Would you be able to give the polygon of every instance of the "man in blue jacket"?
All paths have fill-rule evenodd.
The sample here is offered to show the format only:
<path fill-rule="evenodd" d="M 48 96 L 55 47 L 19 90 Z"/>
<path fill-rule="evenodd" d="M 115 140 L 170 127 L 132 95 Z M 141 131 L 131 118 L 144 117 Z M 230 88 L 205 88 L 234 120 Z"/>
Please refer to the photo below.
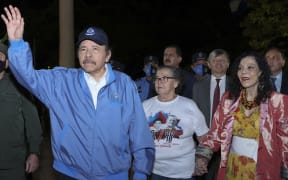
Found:
<path fill-rule="evenodd" d="M 157 57 L 155 56 L 149 55 L 144 58 L 144 67 L 143 69 L 145 73 L 145 76 L 140 78 L 135 81 L 138 91 L 140 98 L 142 102 L 147 99 L 152 97 L 156 95 L 155 88 L 153 81 L 153 78 L 158 67 L 159 62 Z"/>
<path fill-rule="evenodd" d="M 43 102 L 49 109 L 51 121 L 51 133 L 52 149 L 54 157 L 53 167 L 61 174 L 61 179 L 114 180 L 124 180 L 128 179 L 128 173 L 133 157 L 133 164 L 134 180 L 144 180 L 151 171 L 154 158 L 154 143 L 147 124 L 141 102 L 135 85 L 132 79 L 126 75 L 120 72 L 112 70 L 111 66 L 108 62 L 111 55 L 108 38 L 106 34 L 102 29 L 94 27 L 89 27 L 80 33 L 78 41 L 78 57 L 81 68 L 70 68 L 58 67 L 51 70 L 34 70 L 32 63 L 32 54 L 30 49 L 28 43 L 23 41 L 24 24 L 24 20 L 18 8 L 11 6 L 4 8 L 6 15 L 1 16 L 6 25 L 10 44 L 8 52 L 10 61 L 10 67 L 19 82 Z"/>

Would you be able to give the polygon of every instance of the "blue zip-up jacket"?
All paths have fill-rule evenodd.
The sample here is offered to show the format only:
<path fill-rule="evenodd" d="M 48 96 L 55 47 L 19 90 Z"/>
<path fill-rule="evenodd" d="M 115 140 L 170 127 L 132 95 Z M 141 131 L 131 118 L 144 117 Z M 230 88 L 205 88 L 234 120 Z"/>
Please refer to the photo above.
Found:
<path fill-rule="evenodd" d="M 21 40 L 17 41 L 10 41 L 10 47 L 8 51 L 10 68 L 19 82 L 36 96 L 48 107 L 51 120 L 51 132 L 52 150 L 54 158 L 53 166 L 57 171 L 77 179 L 94 180 L 103 179 L 107 180 L 116 179 L 127 179 L 122 177 L 127 175 L 132 160 L 131 156 L 134 157 L 133 163 L 134 179 L 146 179 L 146 175 L 151 173 L 154 157 L 154 143 L 146 121 L 142 105 L 135 84 L 130 77 L 120 72 L 112 70 L 110 65 L 107 66 L 108 74 L 107 84 L 99 91 L 97 108 L 95 109 L 89 89 L 84 78 L 84 71 L 80 68 L 66 68 L 60 67 L 49 70 L 34 70 L 32 63 L 32 57 L 31 50 L 28 43 Z"/>
<path fill-rule="evenodd" d="M 148 98 L 149 97 L 150 85 L 153 83 L 149 83 L 149 82 L 146 77 L 143 77 L 135 81 L 135 85 L 136 84 L 139 95 L 142 102 Z"/>

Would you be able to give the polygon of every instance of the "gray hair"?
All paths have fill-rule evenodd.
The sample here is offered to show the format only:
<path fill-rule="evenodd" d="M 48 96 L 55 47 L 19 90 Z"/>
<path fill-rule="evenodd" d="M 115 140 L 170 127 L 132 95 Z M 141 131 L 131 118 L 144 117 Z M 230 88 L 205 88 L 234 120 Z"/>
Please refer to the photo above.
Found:
<path fill-rule="evenodd" d="M 210 61 L 218 56 L 222 55 L 226 56 L 225 57 L 228 61 L 229 63 L 230 61 L 229 54 L 223 49 L 215 49 L 211 51 L 208 57 L 208 61 Z"/>
<path fill-rule="evenodd" d="M 179 82 L 179 83 L 176 89 L 175 90 L 175 91 L 177 94 L 181 92 L 183 83 L 183 71 L 182 73 L 181 69 L 175 67 L 169 66 L 163 65 L 165 66 L 162 66 L 158 67 L 156 73 L 160 70 L 165 69 L 169 71 L 169 73 L 170 71 L 175 80 Z"/>

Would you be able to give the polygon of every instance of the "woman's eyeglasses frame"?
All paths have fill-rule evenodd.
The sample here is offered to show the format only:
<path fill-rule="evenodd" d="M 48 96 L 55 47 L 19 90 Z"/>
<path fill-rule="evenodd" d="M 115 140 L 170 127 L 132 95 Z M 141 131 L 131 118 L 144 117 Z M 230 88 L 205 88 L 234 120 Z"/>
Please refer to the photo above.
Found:
<path fill-rule="evenodd" d="M 165 82 L 168 82 L 169 79 L 177 79 L 174 77 L 168 76 L 165 76 L 161 77 L 153 77 L 153 82 L 159 81 L 163 82 L 167 83 Z"/>

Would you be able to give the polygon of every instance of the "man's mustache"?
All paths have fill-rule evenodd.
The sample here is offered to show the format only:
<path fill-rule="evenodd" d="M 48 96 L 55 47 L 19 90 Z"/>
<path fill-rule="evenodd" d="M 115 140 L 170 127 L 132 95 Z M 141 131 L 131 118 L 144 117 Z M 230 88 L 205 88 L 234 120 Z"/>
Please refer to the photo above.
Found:
<path fill-rule="evenodd" d="M 89 59 L 84 59 L 83 64 L 90 63 L 97 65 L 95 64 L 97 63 Z"/>

